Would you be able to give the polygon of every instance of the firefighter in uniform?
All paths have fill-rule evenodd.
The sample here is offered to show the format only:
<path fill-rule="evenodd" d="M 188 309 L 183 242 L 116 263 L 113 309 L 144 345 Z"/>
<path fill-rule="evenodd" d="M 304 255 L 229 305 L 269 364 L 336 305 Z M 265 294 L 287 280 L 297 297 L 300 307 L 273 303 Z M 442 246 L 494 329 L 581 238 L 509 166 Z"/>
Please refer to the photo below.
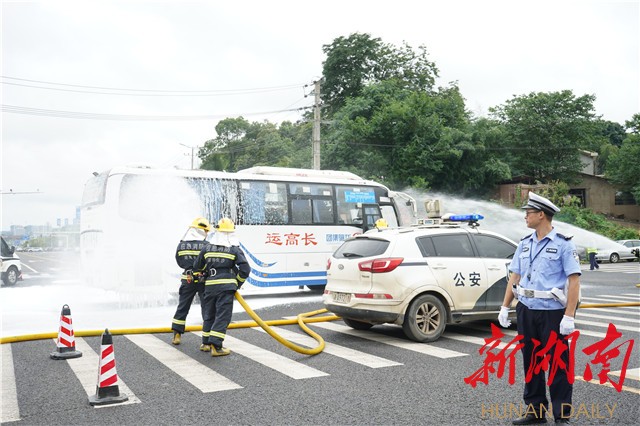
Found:
<path fill-rule="evenodd" d="M 204 294 L 204 284 L 200 279 L 200 273 L 193 273 L 193 264 L 201 250 L 205 246 L 207 234 L 210 230 L 211 226 L 208 220 L 202 217 L 198 217 L 192 222 L 184 236 L 178 245 L 175 257 L 178 264 L 183 270 L 181 277 L 181 284 L 179 290 L 179 299 L 178 306 L 172 321 L 173 338 L 172 343 L 178 346 L 181 342 L 181 335 L 185 330 L 186 319 L 195 296 L 198 293 L 201 305 L 201 310 L 204 318 L 203 296 Z"/>
<path fill-rule="evenodd" d="M 232 317 L 234 294 L 242 285 L 250 274 L 250 267 L 242 250 L 234 239 L 235 225 L 229 218 L 222 218 L 218 223 L 216 230 L 209 242 L 200 252 L 194 264 L 194 270 L 201 271 L 206 276 L 204 293 L 203 332 L 203 340 L 203 350 L 210 350 L 212 356 L 222 356 L 230 354 L 230 350 L 223 347 L 226 331 Z"/>
<path fill-rule="evenodd" d="M 502 327 L 509 327 L 508 311 L 515 296 L 519 300 L 516 309 L 518 334 L 524 337 L 522 351 L 525 375 L 533 361 L 534 339 L 540 342 L 538 349 L 546 347 L 552 330 L 561 339 L 575 330 L 574 319 L 579 299 L 579 277 L 581 273 L 578 254 L 575 246 L 570 237 L 558 233 L 552 225 L 552 217 L 561 210 L 549 200 L 530 191 L 527 204 L 521 208 L 526 210 L 525 219 L 527 226 L 536 231 L 525 237 L 519 243 L 509 268 L 511 273 L 500 313 L 498 319 Z M 549 412 L 546 391 L 545 371 L 541 369 L 524 387 L 523 398 L 527 408 L 526 415 L 511 422 L 517 425 L 546 423 L 545 412 Z M 569 423 L 572 399 L 572 385 L 568 382 L 565 368 L 558 368 L 549 389 L 553 415 L 556 423 Z M 569 353 L 565 349 L 560 358 L 568 367 L 569 363 Z"/>

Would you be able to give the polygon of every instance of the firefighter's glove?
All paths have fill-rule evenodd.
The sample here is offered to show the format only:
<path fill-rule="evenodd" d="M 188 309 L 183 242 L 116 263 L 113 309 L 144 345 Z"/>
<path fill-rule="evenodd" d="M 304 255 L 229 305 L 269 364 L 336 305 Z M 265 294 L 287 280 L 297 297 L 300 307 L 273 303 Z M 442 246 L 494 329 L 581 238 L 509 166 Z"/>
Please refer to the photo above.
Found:
<path fill-rule="evenodd" d="M 502 306 L 500 310 L 500 312 L 498 316 L 498 320 L 501 326 L 505 328 L 508 328 L 511 324 L 511 322 L 508 317 L 509 312 L 509 308 L 504 306 Z"/>
<path fill-rule="evenodd" d="M 188 270 L 185 272 L 187 279 L 186 277 L 186 281 L 189 285 L 190 284 L 194 282 L 194 277 L 193 270 Z"/>
<path fill-rule="evenodd" d="M 575 329 L 575 327 L 574 318 L 566 315 L 564 315 L 560 324 L 559 330 L 561 335 L 568 335 L 572 333 Z"/>

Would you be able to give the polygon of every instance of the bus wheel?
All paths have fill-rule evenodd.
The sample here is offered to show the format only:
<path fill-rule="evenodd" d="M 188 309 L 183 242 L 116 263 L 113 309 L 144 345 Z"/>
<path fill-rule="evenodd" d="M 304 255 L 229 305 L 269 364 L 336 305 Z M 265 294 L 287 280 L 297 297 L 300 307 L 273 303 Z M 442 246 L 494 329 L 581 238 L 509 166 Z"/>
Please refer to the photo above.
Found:
<path fill-rule="evenodd" d="M 314 286 L 306 286 L 311 292 L 316 293 L 323 293 L 325 288 L 325 285 L 316 285 Z"/>

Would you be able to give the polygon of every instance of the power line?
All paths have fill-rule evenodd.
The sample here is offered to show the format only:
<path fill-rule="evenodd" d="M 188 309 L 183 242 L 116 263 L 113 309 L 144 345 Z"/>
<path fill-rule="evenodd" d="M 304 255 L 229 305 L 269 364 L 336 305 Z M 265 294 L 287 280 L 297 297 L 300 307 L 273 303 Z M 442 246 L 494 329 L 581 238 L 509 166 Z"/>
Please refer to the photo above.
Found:
<path fill-rule="evenodd" d="M 264 93 L 304 88 L 305 84 L 292 84 L 288 85 L 241 89 L 217 89 L 195 90 L 167 90 L 145 89 L 115 88 L 111 87 L 80 85 L 59 83 L 2 76 L 3 79 L 12 80 L 56 86 L 63 86 L 61 87 L 49 87 L 29 84 L 15 83 L 3 81 L 2 84 L 8 85 L 50 90 L 69 92 L 94 94 L 128 96 L 225 96 Z M 83 89 L 95 89 L 103 91 L 87 90 Z"/>
<path fill-rule="evenodd" d="M 227 114 L 195 115 L 178 116 L 172 115 L 137 115 L 115 114 L 91 113 L 83 112 L 54 110 L 8 105 L 2 104 L 2 112 L 27 115 L 40 116 L 75 119 L 103 120 L 118 121 L 185 121 L 208 120 L 233 116 L 250 116 L 280 113 L 303 110 L 309 107 L 258 112 Z"/>

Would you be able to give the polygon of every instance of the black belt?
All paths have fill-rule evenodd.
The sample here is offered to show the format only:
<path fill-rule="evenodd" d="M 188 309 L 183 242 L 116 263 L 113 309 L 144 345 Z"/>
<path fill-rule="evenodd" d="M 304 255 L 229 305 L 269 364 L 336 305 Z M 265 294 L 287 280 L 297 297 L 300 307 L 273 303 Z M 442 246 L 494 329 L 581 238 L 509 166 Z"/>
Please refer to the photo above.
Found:
<path fill-rule="evenodd" d="M 219 274 L 227 272 L 233 274 L 235 273 L 233 269 L 231 268 L 211 268 L 207 271 L 209 271 L 208 277 L 213 277 Z"/>

